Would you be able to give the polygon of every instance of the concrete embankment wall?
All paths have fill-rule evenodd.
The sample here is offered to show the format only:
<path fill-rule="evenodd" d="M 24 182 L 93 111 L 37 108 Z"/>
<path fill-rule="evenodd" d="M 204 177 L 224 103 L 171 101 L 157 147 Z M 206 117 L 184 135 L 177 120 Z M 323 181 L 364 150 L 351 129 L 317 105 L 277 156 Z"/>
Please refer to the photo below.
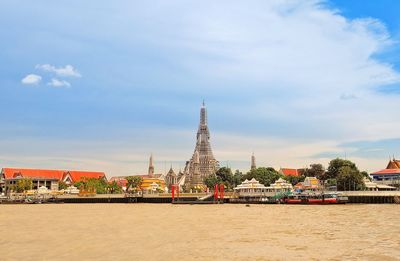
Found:
<path fill-rule="evenodd" d="M 58 197 L 58 201 L 66 203 L 172 203 L 172 197 L 128 197 L 112 195 L 108 196 L 109 195 L 97 195 L 93 197 Z M 197 197 L 185 197 L 178 200 L 183 201 L 193 201 L 197 200 Z"/>
<path fill-rule="evenodd" d="M 107 197 L 71 197 L 67 198 L 59 198 L 60 201 L 66 203 L 125 203 L 136 202 L 136 200 L 134 199 L 123 198 Z"/>
<path fill-rule="evenodd" d="M 349 200 L 349 203 L 355 203 L 386 204 L 400 203 L 400 191 L 346 191 L 342 193 L 344 194 L 343 195 L 347 196 Z"/>
<path fill-rule="evenodd" d="M 391 204 L 396 203 L 395 200 L 395 196 L 349 196 L 348 199 L 349 199 L 349 203 L 357 203 L 384 204 Z"/>
<path fill-rule="evenodd" d="M 165 195 L 159 196 L 129 197 L 128 198 L 121 194 L 117 195 L 97 195 L 93 197 L 86 197 L 70 196 L 58 197 L 58 200 L 67 203 L 171 203 L 172 201 L 171 196 Z M 348 197 L 350 203 L 378 204 L 391 204 L 396 203 L 400 204 L 400 191 L 347 191 L 342 194 Z M 194 201 L 198 199 L 198 195 L 191 196 L 187 195 L 184 197 L 182 197 L 178 200 L 185 201 Z M 229 198 L 225 198 L 225 203 L 229 202 Z M 242 203 L 241 201 L 236 203 Z"/>

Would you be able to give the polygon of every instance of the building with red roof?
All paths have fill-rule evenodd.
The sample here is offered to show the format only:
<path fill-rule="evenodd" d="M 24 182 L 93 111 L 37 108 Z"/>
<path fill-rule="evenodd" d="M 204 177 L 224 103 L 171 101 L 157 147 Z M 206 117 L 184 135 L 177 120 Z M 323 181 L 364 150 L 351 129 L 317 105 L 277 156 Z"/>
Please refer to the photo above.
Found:
<path fill-rule="evenodd" d="M 58 170 L 36 169 L 14 168 L 2 168 L 0 176 L 0 183 L 2 183 L 2 190 L 6 190 L 7 185 L 15 185 L 19 179 L 28 178 L 32 180 L 33 185 L 33 189 L 37 189 L 42 186 L 46 187 L 51 190 L 58 190 L 58 182 L 65 182 L 68 186 L 79 181 L 92 178 L 101 179 L 105 179 L 106 181 L 106 176 L 104 172 L 79 171 L 71 170 Z"/>
<path fill-rule="evenodd" d="M 393 158 L 394 159 L 390 159 L 388 164 L 387 165 L 386 169 L 383 169 L 370 174 L 375 181 L 398 181 L 395 183 L 400 183 L 400 160 L 397 160 Z"/>
<path fill-rule="evenodd" d="M 127 184 L 126 176 L 116 176 L 118 177 L 113 177 L 109 180 L 109 184 L 110 183 L 116 182 L 117 185 L 121 187 L 125 192 Z"/>
<path fill-rule="evenodd" d="M 280 173 L 285 176 L 296 176 L 296 177 L 300 176 L 304 174 L 305 169 L 301 169 L 287 168 L 280 168 L 279 173 Z"/>
<path fill-rule="evenodd" d="M 387 169 L 400 169 L 400 160 L 396 160 L 393 156 L 393 159 L 390 160 L 386 168 Z"/>

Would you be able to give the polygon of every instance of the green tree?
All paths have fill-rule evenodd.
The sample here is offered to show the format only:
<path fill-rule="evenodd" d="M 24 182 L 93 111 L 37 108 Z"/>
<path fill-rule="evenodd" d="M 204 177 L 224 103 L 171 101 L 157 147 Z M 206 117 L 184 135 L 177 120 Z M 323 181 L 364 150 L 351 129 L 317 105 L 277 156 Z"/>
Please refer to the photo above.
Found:
<path fill-rule="evenodd" d="M 270 167 L 267 168 L 263 167 L 258 167 L 260 168 L 253 169 L 249 171 L 246 175 L 244 175 L 243 179 L 247 179 L 249 180 L 253 178 L 254 178 L 266 186 L 268 186 L 273 183 L 277 180 L 282 177 L 283 179 L 283 175 L 276 171 L 274 168 Z"/>
<path fill-rule="evenodd" d="M 325 180 L 325 169 L 322 164 L 311 164 L 310 167 L 305 170 L 304 175 L 304 176 L 309 177 L 315 177 L 320 180 Z"/>
<path fill-rule="evenodd" d="M 236 170 L 233 177 L 233 187 L 235 187 L 241 184 L 241 183 L 243 179 L 243 173 L 238 170 Z"/>
<path fill-rule="evenodd" d="M 101 194 L 106 194 L 107 192 L 108 183 L 103 179 L 90 178 L 87 182 L 87 186 L 89 190 L 94 190 L 96 193 Z"/>
<path fill-rule="evenodd" d="M 362 190 L 366 187 L 365 186 L 363 179 L 364 177 L 361 172 L 356 169 L 349 166 L 343 166 L 338 169 L 337 182 L 337 186 L 338 190 L 346 190 L 344 191 L 351 190 Z"/>
<path fill-rule="evenodd" d="M 363 171 L 361 171 L 362 176 L 366 178 L 371 181 L 372 180 L 368 173 L 369 172 Z"/>
<path fill-rule="evenodd" d="M 79 189 L 83 189 L 87 191 L 93 191 L 99 194 L 105 194 L 108 192 L 107 187 L 108 189 L 108 184 L 106 180 L 102 178 L 97 179 L 95 178 L 85 178 L 75 183 L 74 186 L 78 187 Z"/>
<path fill-rule="evenodd" d="M 349 160 L 339 159 L 341 158 L 337 158 L 330 161 L 328 169 L 326 173 L 325 174 L 326 179 L 337 179 L 337 176 L 338 178 L 340 168 L 344 167 L 346 166 L 355 171 L 359 171 L 357 167 L 354 163 Z"/>
<path fill-rule="evenodd" d="M 289 176 L 284 176 L 283 179 L 285 179 L 285 180 L 293 185 L 295 185 L 299 183 L 299 182 L 303 182 L 305 180 L 305 176 L 303 175 L 298 176 L 294 176 L 288 175 Z"/>
<path fill-rule="evenodd" d="M 115 193 L 121 193 L 122 191 L 122 187 L 118 185 L 119 184 L 115 181 L 112 182 L 107 185 L 107 189 L 108 193 L 114 194 Z"/>
<path fill-rule="evenodd" d="M 17 192 L 24 192 L 24 191 L 32 189 L 32 184 L 33 186 L 32 179 L 28 178 L 23 178 L 19 180 L 18 179 L 16 188 Z"/>
<path fill-rule="evenodd" d="M 32 179 L 28 178 L 22 178 L 17 181 L 16 187 L 16 191 L 19 193 L 21 193 L 27 190 L 33 189 L 32 188 Z"/>
<path fill-rule="evenodd" d="M 59 181 L 58 184 L 59 190 L 67 189 L 68 185 L 64 182 L 63 181 Z"/>
<path fill-rule="evenodd" d="M 222 182 L 228 190 L 231 190 L 233 188 L 234 184 L 234 177 L 230 168 L 226 167 L 221 167 L 223 168 L 219 168 L 216 172 L 216 175 Z"/>
<path fill-rule="evenodd" d="M 216 184 L 218 184 L 222 183 L 222 179 L 215 174 L 212 174 L 210 175 L 204 179 L 204 184 L 210 189 L 214 189 Z"/>
<path fill-rule="evenodd" d="M 142 177 L 138 176 L 129 176 L 125 178 L 127 180 L 126 191 L 131 191 L 129 190 L 137 191 L 138 187 L 141 185 L 142 181 Z"/>

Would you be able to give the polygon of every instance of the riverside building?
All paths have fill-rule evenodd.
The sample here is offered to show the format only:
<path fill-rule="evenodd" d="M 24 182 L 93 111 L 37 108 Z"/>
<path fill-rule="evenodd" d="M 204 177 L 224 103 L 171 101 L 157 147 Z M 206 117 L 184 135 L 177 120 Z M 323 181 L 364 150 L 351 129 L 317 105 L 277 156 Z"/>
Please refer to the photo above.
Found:
<path fill-rule="evenodd" d="M 53 190 L 54 191 L 59 189 L 59 182 L 63 182 L 70 185 L 82 180 L 91 178 L 102 179 L 106 180 L 106 176 L 104 172 L 77 171 L 73 170 L 58 170 L 36 169 L 5 168 L 2 168 L 0 176 L 0 184 L 2 183 L 1 191 L 6 193 L 13 189 L 13 186 L 17 184 L 20 179 L 27 178 L 32 180 L 32 189 L 35 190 L 39 189 L 41 187 L 45 187 L 49 190 Z"/>
<path fill-rule="evenodd" d="M 392 160 L 391 158 L 388 163 L 386 168 L 370 174 L 370 175 L 376 183 L 378 183 L 381 185 L 385 185 L 394 186 L 400 188 L 400 160 L 396 160 L 393 156 Z"/>

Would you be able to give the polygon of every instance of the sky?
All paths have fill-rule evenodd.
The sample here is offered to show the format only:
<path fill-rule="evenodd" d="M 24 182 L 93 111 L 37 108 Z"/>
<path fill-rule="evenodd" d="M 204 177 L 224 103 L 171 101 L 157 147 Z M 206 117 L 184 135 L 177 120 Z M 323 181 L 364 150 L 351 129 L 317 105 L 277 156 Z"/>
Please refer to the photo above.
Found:
<path fill-rule="evenodd" d="M 390 156 L 400 157 L 400 140 L 398 114 L 400 93 L 400 2 L 395 0 L 369 1 L 313 1 L 207 1 L 160 0 L 148 1 L 77 1 L 73 0 L 45 1 L 0 0 L 0 118 L 0 167 L 68 169 L 105 171 L 109 177 L 113 176 L 146 173 L 150 154 L 154 155 L 156 173 L 164 173 L 171 166 L 178 171 L 193 154 L 201 104 L 205 100 L 214 155 L 221 165 L 246 171 L 250 168 L 250 157 L 254 151 L 258 166 L 287 167 L 305 167 L 313 163 L 328 164 L 331 159 L 340 157 L 352 160 L 363 170 L 375 171 L 385 167 Z"/>

